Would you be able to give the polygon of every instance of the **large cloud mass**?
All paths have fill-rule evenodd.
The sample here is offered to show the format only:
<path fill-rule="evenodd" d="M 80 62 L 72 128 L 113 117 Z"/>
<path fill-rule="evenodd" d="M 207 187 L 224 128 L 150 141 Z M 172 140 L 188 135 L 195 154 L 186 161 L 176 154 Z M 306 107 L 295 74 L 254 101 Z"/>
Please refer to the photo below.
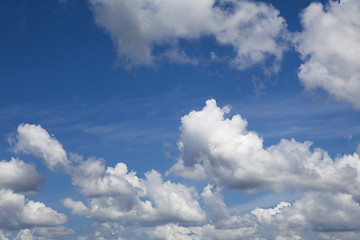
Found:
<path fill-rule="evenodd" d="M 357 0 L 347 0 L 343 1 L 330 1 L 325 7 L 320 3 L 313 3 L 305 9 L 301 17 L 304 29 L 298 36 L 296 40 L 297 49 L 301 54 L 305 62 L 299 67 L 299 77 L 307 90 L 312 90 L 317 88 L 321 88 L 337 99 L 352 103 L 356 108 L 360 108 L 360 44 L 360 27 L 359 22 L 360 2 Z"/>
<path fill-rule="evenodd" d="M 180 155 L 177 162 L 168 172 L 196 180 L 206 179 L 211 181 L 199 194 L 196 188 L 164 179 L 162 175 L 154 170 L 147 172 L 143 178 L 137 176 L 134 171 L 129 171 L 126 164 L 119 162 L 114 167 L 106 166 L 105 160 L 93 157 L 86 160 L 78 156 L 78 160 L 71 163 L 60 161 L 60 166 L 65 167 L 72 180 L 72 184 L 84 197 L 81 201 L 71 198 L 66 198 L 61 201 L 73 214 L 95 219 L 93 239 L 122 239 L 131 236 L 148 239 L 355 239 L 359 239 L 360 223 L 360 210 L 359 179 L 360 161 L 358 153 L 331 158 L 323 149 L 311 148 L 311 143 L 282 139 L 279 144 L 265 147 L 262 138 L 255 132 L 247 129 L 247 121 L 239 115 L 235 115 L 230 118 L 224 116 L 230 112 L 230 107 L 219 108 L 213 99 L 207 101 L 205 107 L 199 111 L 192 111 L 182 118 L 181 133 L 179 144 Z M 45 232 L 54 237 L 74 232 L 59 225 L 66 221 L 65 215 L 59 213 L 39 202 L 26 201 L 24 196 L 3 188 L 0 192 L 0 208 L 1 216 L 0 229 L 23 229 L 18 234 L 18 238 L 46 236 Z M 281 202 L 270 208 L 257 207 L 241 215 L 236 214 L 242 210 L 235 207 L 230 211 L 223 198 L 222 191 L 224 187 L 246 192 L 268 191 L 287 192 L 298 192 L 297 199 L 290 202 Z M 16 147 L 23 146 L 22 151 L 43 159 L 46 165 L 51 168 L 49 161 L 62 152 L 61 156 L 67 155 L 61 144 L 44 129 L 39 126 L 25 124 L 18 127 L 28 126 L 37 133 L 19 131 Z M 19 160 L 14 159 L 3 164 L 29 166 Z M 33 226 L 40 226 L 43 228 L 28 229 Z M 55 149 L 53 157 L 49 149 Z"/>
<path fill-rule="evenodd" d="M 285 48 L 283 43 L 286 30 L 286 25 L 284 20 L 276 9 L 268 4 L 243 0 L 239 1 L 223 0 L 218 1 L 212 0 L 201 0 L 197 1 L 185 0 L 90 0 L 91 7 L 94 13 L 96 23 L 104 28 L 111 36 L 119 56 L 126 59 L 129 65 L 153 65 L 155 57 L 164 56 L 169 57 L 171 62 L 191 62 L 184 52 L 178 49 L 178 40 L 194 40 L 203 37 L 214 37 L 218 43 L 231 46 L 235 52 L 235 57 L 231 60 L 231 64 L 238 68 L 242 69 L 263 61 L 270 57 L 274 58 L 278 62 L 282 57 L 282 53 Z M 164 51 L 155 53 L 154 46 L 166 47 Z"/>
<path fill-rule="evenodd" d="M 231 118 L 225 118 L 224 115 L 229 112 L 229 107 L 219 108 L 214 100 L 208 100 L 205 107 L 200 111 L 193 111 L 182 118 L 180 149 L 181 155 L 178 161 L 169 171 L 184 177 L 194 179 L 209 179 L 218 184 L 242 191 L 249 192 L 270 189 L 277 191 L 282 191 L 287 189 L 300 190 L 341 191 L 351 193 L 357 198 L 359 197 L 358 190 L 359 181 L 360 161 L 358 154 L 346 155 L 332 159 L 325 150 L 317 148 L 310 150 L 311 142 L 300 143 L 294 140 L 282 139 L 279 144 L 264 148 L 262 138 L 255 132 L 247 130 L 247 122 L 239 115 L 235 115 Z"/>

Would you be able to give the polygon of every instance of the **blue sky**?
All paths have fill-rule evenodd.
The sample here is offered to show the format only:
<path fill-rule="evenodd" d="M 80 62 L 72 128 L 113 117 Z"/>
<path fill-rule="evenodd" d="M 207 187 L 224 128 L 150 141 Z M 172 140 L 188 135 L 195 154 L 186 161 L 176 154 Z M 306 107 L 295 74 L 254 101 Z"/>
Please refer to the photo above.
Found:
<path fill-rule="evenodd" d="M 331 1 L 313 1 L 183 0 L 91 0 L 9 1 L 0 2 L 0 132 L 3 137 L 0 143 L 0 239 L 276 239 L 358 239 L 360 227 L 359 185 L 360 177 L 360 101 L 359 20 L 360 4 L 357 0 Z"/>

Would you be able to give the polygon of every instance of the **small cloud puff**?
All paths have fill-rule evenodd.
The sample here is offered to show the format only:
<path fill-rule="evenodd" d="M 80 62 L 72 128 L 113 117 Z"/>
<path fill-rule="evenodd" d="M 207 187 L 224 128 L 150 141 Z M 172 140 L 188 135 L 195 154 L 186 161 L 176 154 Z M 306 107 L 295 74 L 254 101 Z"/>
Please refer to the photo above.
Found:
<path fill-rule="evenodd" d="M 67 157 L 67 155 L 61 144 L 45 130 L 39 125 L 27 124 L 22 124 L 18 126 L 16 138 L 16 143 L 14 147 L 14 152 L 21 152 L 32 155 L 39 158 L 43 160 L 47 167 L 53 171 L 59 168 L 67 169 L 70 163 Z"/>

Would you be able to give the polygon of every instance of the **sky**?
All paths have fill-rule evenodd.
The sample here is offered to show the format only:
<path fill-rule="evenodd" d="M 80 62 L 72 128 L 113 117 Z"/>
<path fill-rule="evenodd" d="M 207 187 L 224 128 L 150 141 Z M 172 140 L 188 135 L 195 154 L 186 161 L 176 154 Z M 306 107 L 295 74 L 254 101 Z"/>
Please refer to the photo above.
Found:
<path fill-rule="evenodd" d="M 52 239 L 73 240 L 130 239 L 251 239 L 255 240 L 360 239 L 360 54 L 360 2 L 356 0 L 326 1 L 266 0 L 262 1 L 238 0 L 2 0 L 0 7 L 0 240 L 31 240 Z"/>

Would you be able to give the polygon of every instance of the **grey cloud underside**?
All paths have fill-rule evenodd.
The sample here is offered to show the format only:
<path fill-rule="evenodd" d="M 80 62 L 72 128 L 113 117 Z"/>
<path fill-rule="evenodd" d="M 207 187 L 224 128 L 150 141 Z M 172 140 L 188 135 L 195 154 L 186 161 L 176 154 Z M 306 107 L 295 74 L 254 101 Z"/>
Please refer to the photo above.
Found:
<path fill-rule="evenodd" d="M 17 192 L 21 192 L 25 193 L 30 192 L 35 192 L 39 186 L 43 184 L 44 180 L 43 176 L 37 172 L 34 164 L 28 164 L 16 158 L 12 158 L 9 162 L 4 160 L 0 162 L 0 188 L 9 188 Z"/>

